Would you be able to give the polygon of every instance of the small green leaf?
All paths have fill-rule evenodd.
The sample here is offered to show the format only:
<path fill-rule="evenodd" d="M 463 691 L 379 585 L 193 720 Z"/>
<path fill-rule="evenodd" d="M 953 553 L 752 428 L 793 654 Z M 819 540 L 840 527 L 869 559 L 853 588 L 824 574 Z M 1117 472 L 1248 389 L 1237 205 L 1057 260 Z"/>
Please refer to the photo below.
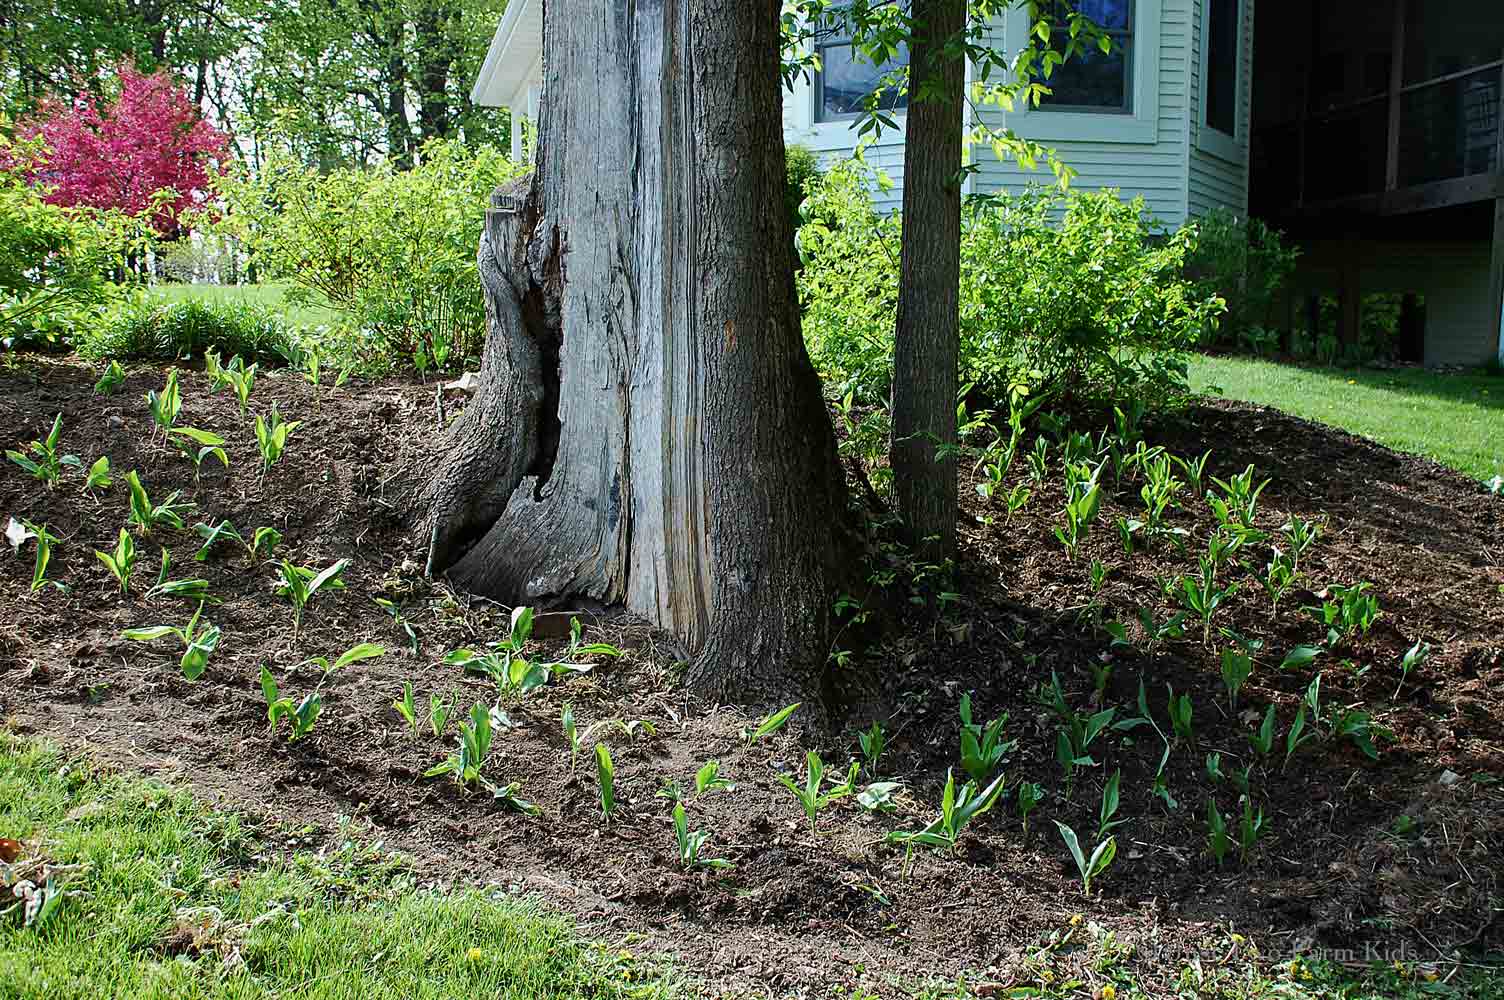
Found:
<path fill-rule="evenodd" d="M 1301 645 L 1293 648 L 1285 656 L 1281 663 L 1280 669 L 1298 669 L 1310 665 L 1323 651 L 1317 646 Z"/>
<path fill-rule="evenodd" d="M 223 446 L 226 442 L 224 438 L 214 433 L 191 427 L 176 427 L 168 431 L 169 435 L 188 439 L 202 446 L 213 447 Z"/>
<path fill-rule="evenodd" d="M 794 703 L 767 716 L 751 733 L 747 741 L 749 746 L 762 738 L 775 732 L 783 727 L 802 703 Z"/>
<path fill-rule="evenodd" d="M 158 626 L 139 629 L 132 629 L 124 631 L 121 635 L 126 639 L 139 642 L 152 642 L 170 636 L 181 636 L 180 630 L 169 626 Z"/>

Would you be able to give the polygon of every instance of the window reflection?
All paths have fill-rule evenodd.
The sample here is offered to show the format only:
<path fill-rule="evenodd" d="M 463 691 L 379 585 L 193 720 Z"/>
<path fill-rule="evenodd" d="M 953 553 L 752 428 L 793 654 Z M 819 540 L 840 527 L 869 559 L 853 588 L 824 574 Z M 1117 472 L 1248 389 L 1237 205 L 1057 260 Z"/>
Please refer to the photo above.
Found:
<path fill-rule="evenodd" d="M 907 44 L 899 44 L 897 56 L 877 66 L 851 44 L 851 33 L 848 29 L 818 39 L 815 47 L 822 67 L 816 77 L 816 120 L 827 121 L 854 117 L 865 111 L 870 96 L 881 91 L 877 107 L 890 112 L 907 108 L 908 96 L 896 84 L 884 81 L 896 70 L 908 65 L 909 55 Z"/>
<path fill-rule="evenodd" d="M 1042 110 L 1087 111 L 1109 113 L 1132 113 L 1133 0 L 1078 0 L 1074 7 L 1104 31 L 1112 40 L 1112 50 L 1105 54 L 1094 45 L 1089 45 L 1056 66 L 1048 79 L 1037 73 L 1035 78 L 1053 91 L 1039 102 Z M 1062 54 L 1066 52 L 1070 38 L 1068 21 L 1071 5 L 1055 0 L 1053 12 L 1056 25 L 1051 37 L 1051 45 Z"/>

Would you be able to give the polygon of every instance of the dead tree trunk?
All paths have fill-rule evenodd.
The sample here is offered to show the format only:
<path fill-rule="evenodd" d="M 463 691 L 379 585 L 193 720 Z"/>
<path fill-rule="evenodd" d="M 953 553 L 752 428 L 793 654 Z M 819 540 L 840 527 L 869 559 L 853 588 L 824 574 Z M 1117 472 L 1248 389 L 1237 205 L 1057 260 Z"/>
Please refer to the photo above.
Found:
<path fill-rule="evenodd" d="M 692 655 L 690 686 L 710 698 L 747 702 L 818 693 L 827 651 L 827 625 L 833 580 L 846 564 L 837 528 L 845 519 L 845 487 L 829 418 L 801 338 L 792 270 L 792 236 L 784 209 L 777 0 L 554 0 L 545 6 L 545 79 L 536 174 L 495 196 L 479 256 L 492 325 L 483 357 L 483 387 L 452 433 L 449 452 L 428 483 L 431 573 L 445 572 L 458 586 L 520 603 L 580 596 L 625 606 L 678 635 Z"/>

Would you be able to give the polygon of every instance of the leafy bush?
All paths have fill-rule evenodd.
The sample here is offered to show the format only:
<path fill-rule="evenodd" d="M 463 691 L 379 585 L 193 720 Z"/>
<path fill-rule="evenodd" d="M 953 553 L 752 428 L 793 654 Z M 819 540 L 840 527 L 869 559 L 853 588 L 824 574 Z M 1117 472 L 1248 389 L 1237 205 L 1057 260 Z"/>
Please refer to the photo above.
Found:
<path fill-rule="evenodd" d="M 123 299 L 96 324 L 83 331 L 78 343 L 79 354 L 93 360 L 116 359 L 174 360 L 202 355 L 212 349 L 224 357 L 240 356 L 247 361 L 279 361 L 295 354 L 295 334 L 269 310 L 243 303 L 194 300 L 170 301 L 160 296 L 139 291 Z"/>
<path fill-rule="evenodd" d="M 485 312 L 476 262 L 485 209 L 494 188 L 521 171 L 495 150 L 470 150 L 458 142 L 436 141 L 424 146 L 419 166 L 402 172 L 385 165 L 371 170 L 343 169 L 320 173 L 288 157 L 274 157 L 257 175 L 228 178 L 220 187 L 228 209 L 220 226 L 243 241 L 263 279 L 287 278 L 293 285 L 288 301 L 329 304 L 345 313 L 359 334 L 336 363 L 412 364 L 421 371 L 459 366 L 479 353 L 485 334 Z"/>
<path fill-rule="evenodd" d="M 803 223 L 795 236 L 800 267 L 798 278 L 803 330 L 814 363 L 825 378 L 836 383 L 839 396 L 850 392 L 869 403 L 885 403 L 889 398 L 898 289 L 901 224 L 898 215 L 880 216 L 874 209 L 867 184 L 892 187 L 885 175 L 875 173 L 858 158 L 838 162 L 829 172 L 813 180 L 801 212 Z"/>
<path fill-rule="evenodd" d="M 1186 257 L 1195 246 L 1195 230 L 1189 227 L 1160 238 L 1145 220 L 1142 199 L 1125 202 L 1113 192 L 1066 194 L 1053 190 L 1032 190 L 1023 194 L 975 196 L 967 200 L 963 217 L 960 378 L 1001 400 L 1018 384 L 1067 390 L 1078 395 L 1105 396 L 1129 391 L 1172 392 L 1185 388 L 1183 353 L 1224 308 L 1218 297 L 1200 294 L 1182 275 Z M 896 216 L 880 216 L 871 207 L 870 184 L 885 182 L 858 159 L 839 164 L 812 185 L 798 239 L 803 270 L 798 277 L 805 331 L 815 363 L 846 391 L 875 404 L 888 399 L 897 295 L 901 224 Z"/>
<path fill-rule="evenodd" d="M 0 348 L 65 344 L 81 321 L 112 292 L 106 275 L 117 260 L 117 227 L 111 214 L 69 209 L 44 202 L 45 190 L 28 184 L 15 166 L 23 160 L 26 153 L 9 144 L 0 133 Z"/>
<path fill-rule="evenodd" d="M 1147 222 L 1142 197 L 1124 202 L 1114 190 L 1066 195 L 1054 189 L 972 198 L 967 205 L 962 252 L 962 378 L 990 388 L 998 398 L 1010 383 L 1037 381 L 1081 395 L 1118 396 L 1129 390 L 1169 393 L 1184 390 L 1186 377 L 1183 353 L 1224 308 L 1218 297 L 1202 295 L 1181 277 L 1186 256 L 1195 247 L 1195 229 L 1187 226 L 1160 239 Z"/>
<path fill-rule="evenodd" d="M 1199 235 L 1193 252 L 1188 256 L 1186 270 L 1201 297 L 1220 296 L 1227 304 L 1226 320 L 1203 331 L 1202 344 L 1230 347 L 1258 354 L 1268 353 L 1279 341 L 1270 331 L 1279 325 L 1273 310 L 1280 291 L 1293 273 L 1300 250 L 1285 245 L 1282 233 L 1257 219 L 1241 220 L 1226 209 L 1219 209 L 1198 220 Z"/>
<path fill-rule="evenodd" d="M 800 208 L 813 183 L 820 175 L 819 162 L 813 150 L 804 145 L 794 144 L 786 147 L 786 201 L 793 231 L 797 231 L 802 222 Z"/>

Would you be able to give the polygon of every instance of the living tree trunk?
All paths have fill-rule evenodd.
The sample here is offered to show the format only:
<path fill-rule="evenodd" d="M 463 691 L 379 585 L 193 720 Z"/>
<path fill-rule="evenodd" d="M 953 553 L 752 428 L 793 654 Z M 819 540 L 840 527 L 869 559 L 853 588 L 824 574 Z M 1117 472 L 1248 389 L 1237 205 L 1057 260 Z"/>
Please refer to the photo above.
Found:
<path fill-rule="evenodd" d="M 413 165 L 411 128 L 408 121 L 407 98 L 407 67 L 402 54 L 402 49 L 405 27 L 400 20 L 390 30 L 390 51 L 386 68 L 385 80 L 386 96 L 385 121 L 387 136 L 387 155 L 399 169 L 410 169 Z"/>
<path fill-rule="evenodd" d="M 890 458 L 898 510 L 910 545 L 926 558 L 937 562 L 954 554 L 958 513 L 955 415 L 958 387 L 960 245 L 960 184 L 964 59 L 956 48 L 966 24 L 966 0 L 914 0 L 912 11 L 915 20 L 911 51 L 911 96 L 906 128 L 900 280 L 896 325 Z"/>
<path fill-rule="evenodd" d="M 449 103 L 448 86 L 458 52 L 455 32 L 461 15 L 455 5 L 430 1 L 419 8 L 414 18 L 414 30 L 418 64 L 417 78 L 419 94 L 418 124 L 421 141 L 448 137 L 454 132 L 453 117 Z"/>
<path fill-rule="evenodd" d="M 493 195 L 479 257 L 490 322 L 479 393 L 455 426 L 423 498 L 429 503 L 430 572 L 507 602 L 541 603 L 581 597 L 626 607 L 679 636 L 690 659 L 689 686 L 707 697 L 747 703 L 821 694 L 833 582 L 844 573 L 845 484 L 828 413 L 802 341 L 794 287 L 792 235 L 784 204 L 784 151 L 781 133 L 778 0 L 552 0 L 544 10 L 544 83 L 536 172 Z"/>

